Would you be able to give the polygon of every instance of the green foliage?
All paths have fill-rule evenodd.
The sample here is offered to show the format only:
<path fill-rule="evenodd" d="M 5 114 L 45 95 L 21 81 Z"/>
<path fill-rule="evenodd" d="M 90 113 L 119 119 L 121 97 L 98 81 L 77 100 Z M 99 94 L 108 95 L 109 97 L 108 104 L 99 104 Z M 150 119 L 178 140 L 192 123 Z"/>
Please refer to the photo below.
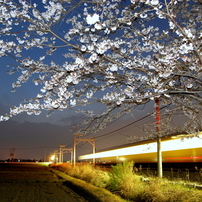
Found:
<path fill-rule="evenodd" d="M 143 200 L 149 202 L 152 201 L 150 202 L 157 201 L 166 202 L 167 198 L 167 196 L 163 193 L 162 189 L 162 185 L 161 180 L 160 182 L 157 178 L 157 180 L 153 180 L 148 183 L 150 184 L 145 184 L 145 191 L 143 195 L 142 194 L 142 199 L 145 199 Z"/>
<path fill-rule="evenodd" d="M 85 165 L 77 166 L 79 171 L 80 179 L 81 179 L 87 182 L 90 182 L 93 177 L 94 169 L 92 165 L 90 164 L 83 164 Z"/>
<path fill-rule="evenodd" d="M 84 181 L 89 182 L 94 185 L 98 187 L 105 188 L 109 183 L 110 178 L 108 173 L 100 170 L 95 169 L 91 164 L 83 164 L 77 165 L 74 167 L 70 164 L 60 164 L 60 165 L 57 169 L 73 177 L 84 180 Z"/>
<path fill-rule="evenodd" d="M 108 183 L 109 185 L 110 178 L 109 174 L 106 172 L 99 170 L 95 170 L 93 174 L 93 176 L 91 180 L 91 184 L 95 185 L 95 186 L 103 188 L 107 187 Z"/>
<path fill-rule="evenodd" d="M 81 170 L 79 166 L 76 166 L 71 169 L 73 170 L 70 170 L 68 174 L 73 177 L 77 178 L 81 178 L 80 177 Z"/>
<path fill-rule="evenodd" d="M 144 189 L 143 182 L 141 182 L 140 177 L 134 174 L 133 169 L 133 165 L 134 165 L 133 161 L 129 162 L 125 162 L 115 165 L 117 166 L 112 166 L 112 171 L 110 175 L 110 183 L 108 187 L 111 191 L 118 193 L 123 197 L 128 199 L 139 198 Z M 137 185 L 138 183 L 138 187 Z"/>
<path fill-rule="evenodd" d="M 112 166 L 112 170 L 110 176 L 110 189 L 113 191 L 119 190 L 123 183 L 127 182 L 127 181 L 132 179 L 134 175 L 133 174 L 133 164 L 135 164 L 131 161 L 132 162 L 126 162 L 120 163 L 114 166 Z"/>
<path fill-rule="evenodd" d="M 156 178 L 155 180 L 154 178 L 148 183 L 150 184 L 145 184 L 144 189 L 145 187 L 145 191 L 142 195 L 142 200 L 148 202 L 158 201 L 165 202 L 201 202 L 202 200 L 202 192 L 198 190 L 190 189 L 186 187 L 182 184 L 171 184 L 170 181 L 168 181 L 164 179 L 160 179 Z"/>

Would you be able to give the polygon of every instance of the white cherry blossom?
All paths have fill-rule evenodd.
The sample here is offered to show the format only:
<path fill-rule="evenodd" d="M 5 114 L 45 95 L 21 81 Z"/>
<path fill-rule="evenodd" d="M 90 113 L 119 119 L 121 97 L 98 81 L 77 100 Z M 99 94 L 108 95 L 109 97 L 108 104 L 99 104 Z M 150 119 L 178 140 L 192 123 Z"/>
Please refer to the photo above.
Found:
<path fill-rule="evenodd" d="M 99 15 L 95 13 L 93 14 L 88 14 L 87 18 L 86 19 L 87 24 L 91 25 L 96 23 L 99 22 Z"/>
<path fill-rule="evenodd" d="M 151 0 L 150 3 L 155 6 L 159 4 L 159 0 Z"/>

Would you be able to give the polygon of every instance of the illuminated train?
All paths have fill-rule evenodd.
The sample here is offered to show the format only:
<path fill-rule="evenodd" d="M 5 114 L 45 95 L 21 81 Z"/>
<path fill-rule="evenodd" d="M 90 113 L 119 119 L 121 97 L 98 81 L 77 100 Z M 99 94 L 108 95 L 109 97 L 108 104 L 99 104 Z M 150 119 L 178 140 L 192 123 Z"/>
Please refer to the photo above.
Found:
<path fill-rule="evenodd" d="M 79 159 L 82 161 L 88 161 L 93 159 L 97 162 L 109 164 L 118 163 L 125 161 L 134 161 L 135 164 L 153 163 L 157 163 L 157 143 L 155 139 L 146 140 L 138 142 L 131 144 L 126 145 L 118 148 L 100 152 L 93 154 L 89 154 L 80 156 Z M 202 165 L 202 132 L 200 132 L 198 136 L 190 135 L 185 136 L 184 134 L 178 135 L 174 135 L 161 138 L 162 158 L 162 163 L 196 163 Z"/>

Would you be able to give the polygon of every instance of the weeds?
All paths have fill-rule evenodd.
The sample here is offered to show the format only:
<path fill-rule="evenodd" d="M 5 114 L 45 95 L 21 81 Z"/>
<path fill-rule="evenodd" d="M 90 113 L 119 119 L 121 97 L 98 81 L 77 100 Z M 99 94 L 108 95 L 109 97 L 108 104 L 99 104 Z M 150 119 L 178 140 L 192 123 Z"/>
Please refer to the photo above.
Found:
<path fill-rule="evenodd" d="M 75 177 L 79 178 L 80 175 L 80 179 L 85 180 L 83 181 L 89 182 L 91 181 L 94 175 L 92 174 L 94 174 L 94 170 L 92 166 L 93 165 L 88 164 L 84 164 L 84 165 L 76 167 L 75 166 L 75 170 L 79 175 L 78 177 L 78 175 Z"/>
<path fill-rule="evenodd" d="M 101 188 L 106 188 L 104 187 L 108 186 L 110 178 L 108 173 L 98 169 L 96 169 L 90 164 L 85 164 L 77 165 L 74 167 L 70 164 L 60 164 L 59 169 L 57 166 L 56 168 L 61 171 L 71 176 L 76 178 L 81 179 L 94 185 Z"/>
<path fill-rule="evenodd" d="M 142 196 L 142 200 L 148 202 L 160 201 L 161 202 L 198 202 L 202 201 L 202 195 L 201 191 L 187 188 L 181 184 L 171 184 L 168 180 L 156 178 L 153 178 L 150 182 L 150 183 L 145 185 L 145 192 Z"/>
<path fill-rule="evenodd" d="M 124 162 L 121 164 L 117 164 L 116 166 L 112 166 L 112 170 L 110 174 L 110 183 L 108 187 L 112 192 L 114 192 L 118 193 L 124 198 L 128 199 L 137 198 L 143 191 L 143 184 L 140 179 L 141 179 L 140 176 L 134 174 L 133 171 L 133 167 L 134 163 L 132 161 L 130 162 Z M 138 187 L 137 185 L 138 183 Z"/>
<path fill-rule="evenodd" d="M 92 184 L 98 187 L 102 188 L 106 188 L 108 186 L 110 179 L 110 177 L 108 173 L 100 170 L 95 170 L 93 174 L 94 174 L 91 180 L 91 184 Z"/>
<path fill-rule="evenodd" d="M 112 166 L 112 171 L 110 175 L 111 180 L 110 181 L 110 186 L 109 186 L 113 192 L 114 191 L 120 189 L 121 186 L 122 188 L 122 184 L 128 181 L 128 180 L 133 182 L 133 162 L 123 162 L 123 164 L 117 164 L 116 166 Z"/>

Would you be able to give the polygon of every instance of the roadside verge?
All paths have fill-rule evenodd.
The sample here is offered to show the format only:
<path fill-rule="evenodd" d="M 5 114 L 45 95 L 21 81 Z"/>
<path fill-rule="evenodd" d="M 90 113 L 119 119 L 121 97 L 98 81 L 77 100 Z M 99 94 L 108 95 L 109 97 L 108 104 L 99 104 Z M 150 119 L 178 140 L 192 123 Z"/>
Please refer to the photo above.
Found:
<path fill-rule="evenodd" d="M 103 188 L 99 188 L 86 182 L 79 179 L 74 178 L 60 171 L 53 169 L 50 170 L 57 176 L 65 180 L 64 183 L 64 184 L 81 196 L 90 202 L 127 202 L 129 201 L 125 200 L 118 196 L 114 194 Z"/>

